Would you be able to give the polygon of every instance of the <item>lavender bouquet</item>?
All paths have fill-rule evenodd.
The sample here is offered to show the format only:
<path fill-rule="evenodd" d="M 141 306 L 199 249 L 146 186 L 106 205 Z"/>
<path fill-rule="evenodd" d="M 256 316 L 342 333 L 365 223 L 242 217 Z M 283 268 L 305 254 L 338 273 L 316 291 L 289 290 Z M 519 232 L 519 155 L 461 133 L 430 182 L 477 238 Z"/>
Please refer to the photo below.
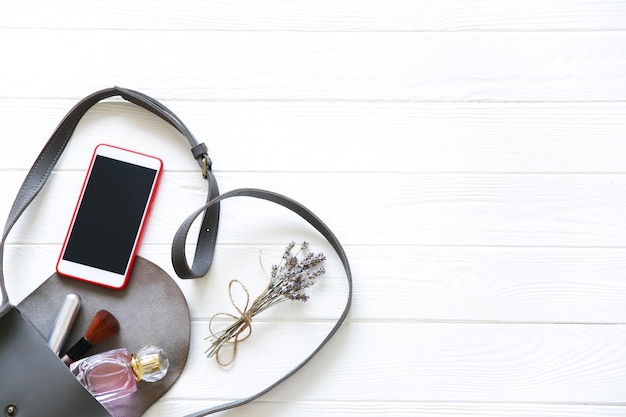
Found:
<path fill-rule="evenodd" d="M 310 298 L 304 291 L 315 283 L 318 277 L 325 273 L 324 267 L 319 265 L 327 258 L 321 253 L 314 254 L 308 251 L 308 242 L 303 242 L 296 253 L 292 254 L 296 242 L 291 242 L 285 249 L 280 263 L 271 267 L 270 281 L 264 291 L 249 306 L 249 293 L 243 284 L 237 280 L 231 280 L 229 284 L 229 293 L 231 301 L 240 316 L 227 313 L 218 313 L 211 318 L 209 325 L 210 336 L 206 339 L 211 339 L 212 343 L 206 352 L 208 358 L 215 356 L 217 363 L 223 366 L 231 364 L 236 357 L 238 343 L 247 339 L 252 333 L 252 318 L 269 308 L 286 300 L 299 301 L 306 301 Z M 232 296 L 232 287 L 235 284 L 241 285 L 246 295 L 246 303 L 244 308 L 240 309 L 235 303 Z M 214 319 L 221 316 L 225 316 L 234 319 L 233 323 L 224 329 L 214 332 L 212 328 Z M 219 351 L 227 344 L 232 344 L 233 350 L 231 359 L 227 362 L 222 362 L 219 357 Z"/>

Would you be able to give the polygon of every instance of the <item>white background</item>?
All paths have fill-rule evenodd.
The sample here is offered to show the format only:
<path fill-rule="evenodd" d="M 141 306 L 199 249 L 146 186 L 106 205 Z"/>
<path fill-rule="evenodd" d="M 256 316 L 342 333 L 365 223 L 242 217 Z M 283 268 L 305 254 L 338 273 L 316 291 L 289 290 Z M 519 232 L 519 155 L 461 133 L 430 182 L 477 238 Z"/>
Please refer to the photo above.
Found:
<path fill-rule="evenodd" d="M 299 1 L 106 0 L 0 0 L 0 219 L 5 217 L 26 171 L 62 117 L 79 99 L 101 88 L 119 85 L 144 92 L 167 104 L 209 148 L 221 190 L 250 186 L 281 192 L 309 206 L 333 229 L 348 251 L 354 274 L 356 298 L 348 321 L 324 351 L 300 373 L 260 400 L 223 416 L 278 416 L 511 417 L 626 416 L 626 2 L 615 0 L 482 0 Z M 310 352 L 338 316 L 347 293 L 342 270 L 321 237 L 290 213 L 269 204 L 243 199 L 224 203 L 217 258 L 208 276 L 196 282 L 180 282 L 192 312 L 192 346 L 187 367 L 174 388 L 146 416 L 177 416 L 251 394 L 275 380 Z M 109 100 L 87 113 L 46 188 L 9 237 L 5 268 L 14 304 L 37 287 L 52 271 L 93 146 L 103 141 L 163 157 L 166 171 L 139 253 L 172 273 L 168 247 L 178 224 L 204 201 L 205 185 L 180 136 L 156 117 L 121 100 Z M 312 290 L 310 303 L 285 304 L 255 319 L 253 336 L 241 345 L 234 365 L 224 370 L 205 357 L 208 318 L 220 311 L 233 311 L 226 292 L 228 280 L 239 278 L 256 294 L 266 281 L 258 261 L 260 249 L 268 269 L 288 241 L 305 239 L 329 255 L 327 276 Z"/>

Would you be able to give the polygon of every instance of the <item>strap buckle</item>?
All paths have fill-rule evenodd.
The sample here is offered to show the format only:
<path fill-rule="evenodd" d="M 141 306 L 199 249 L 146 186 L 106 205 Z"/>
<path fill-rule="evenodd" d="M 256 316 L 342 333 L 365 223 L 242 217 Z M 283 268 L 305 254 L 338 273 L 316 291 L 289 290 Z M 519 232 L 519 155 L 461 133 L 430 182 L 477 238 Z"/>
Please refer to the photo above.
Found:
<path fill-rule="evenodd" d="M 210 158 L 206 155 L 202 157 L 201 164 L 203 178 L 206 179 L 208 178 L 208 171 L 210 171 L 212 166 L 212 162 Z"/>
<path fill-rule="evenodd" d="M 208 164 L 207 157 L 203 157 L 202 160 L 202 165 L 201 167 L 202 171 L 202 175 L 204 179 L 207 179 L 208 175 Z"/>

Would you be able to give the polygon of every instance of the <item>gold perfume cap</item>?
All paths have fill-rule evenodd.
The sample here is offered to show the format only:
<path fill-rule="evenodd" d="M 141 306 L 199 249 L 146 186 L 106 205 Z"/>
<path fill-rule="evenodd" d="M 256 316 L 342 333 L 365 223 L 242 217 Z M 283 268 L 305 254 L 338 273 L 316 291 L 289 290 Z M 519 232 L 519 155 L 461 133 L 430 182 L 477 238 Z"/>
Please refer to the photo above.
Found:
<path fill-rule="evenodd" d="M 169 361 L 165 353 L 161 348 L 154 346 L 148 346 L 141 349 L 135 354 L 132 355 L 131 364 L 137 382 L 143 381 L 150 382 L 155 382 L 161 379 L 166 375 L 169 365 Z"/>

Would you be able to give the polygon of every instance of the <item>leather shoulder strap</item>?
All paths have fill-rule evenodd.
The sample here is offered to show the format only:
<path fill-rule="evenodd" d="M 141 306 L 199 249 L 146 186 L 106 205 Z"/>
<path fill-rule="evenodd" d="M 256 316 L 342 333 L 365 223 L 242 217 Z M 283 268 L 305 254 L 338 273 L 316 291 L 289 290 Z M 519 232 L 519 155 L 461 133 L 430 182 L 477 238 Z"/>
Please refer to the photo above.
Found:
<path fill-rule="evenodd" d="M 171 110 L 156 100 L 140 92 L 119 87 L 115 87 L 98 91 L 84 98 L 71 109 L 59 124 L 39 155 L 28 173 L 11 208 L 0 243 L 0 290 L 2 297 L 0 308 L 0 314 L 10 305 L 4 282 L 2 262 L 5 241 L 10 231 L 24 211 L 42 189 L 59 159 L 80 120 L 88 110 L 100 101 L 113 96 L 119 96 L 153 113 L 174 127 L 187 139 L 193 156 L 196 160 L 209 184 L 207 202 L 219 195 L 217 182 L 212 172 L 212 164 L 205 143 L 198 143 L 188 128 Z M 174 260 L 175 271 L 182 278 L 196 278 L 206 275 L 211 264 L 214 252 L 219 220 L 219 204 L 205 211 L 202 226 L 197 240 L 196 253 L 192 266 L 181 260 Z"/>
<path fill-rule="evenodd" d="M 82 116 L 96 103 L 106 98 L 117 95 L 154 113 L 172 125 L 189 141 L 192 151 L 209 183 L 208 202 L 189 216 L 181 225 L 175 235 L 172 247 L 172 261 L 177 274 L 183 278 L 193 278 L 203 276 L 208 272 L 214 251 L 218 227 L 220 202 L 225 199 L 240 196 L 263 199 L 283 206 L 297 214 L 309 223 L 327 239 L 339 257 L 345 270 L 348 287 L 348 293 L 345 306 L 337 322 L 318 346 L 301 363 L 279 379 L 261 391 L 248 397 L 191 414 L 185 417 L 202 417 L 246 404 L 264 395 L 289 378 L 302 368 L 322 349 L 338 330 L 347 317 L 352 303 L 352 275 L 346 253 L 339 241 L 327 225 L 305 206 L 285 196 L 268 191 L 250 188 L 238 189 L 219 195 L 217 183 L 211 171 L 211 162 L 206 152 L 205 144 L 198 144 L 184 124 L 167 108 L 155 100 L 138 92 L 117 87 L 97 92 L 80 101 L 63 119 L 42 151 L 27 175 L 9 214 L 0 243 L 0 289 L 2 297 L 0 308 L 0 316 L 11 309 L 4 282 L 2 262 L 5 240 L 19 217 L 40 191 L 48 178 Z M 190 267 L 185 256 L 185 243 L 191 226 L 202 213 L 204 214 L 192 267 Z"/>
<path fill-rule="evenodd" d="M 263 199 L 280 205 L 299 215 L 323 235 L 331 245 L 339 257 L 344 268 L 348 285 L 348 292 L 345 306 L 339 318 L 331 330 L 318 346 L 298 365 L 282 377 L 263 390 L 251 396 L 203 410 L 184 417 L 201 417 L 237 407 L 251 402 L 264 395 L 289 378 L 301 369 L 322 349 L 338 330 L 347 317 L 351 306 L 352 298 L 352 275 L 347 256 L 338 239 L 326 224 L 310 210 L 298 202 L 287 197 L 276 193 L 259 189 L 243 188 L 229 191 L 220 195 L 192 214 L 183 222 L 176 233 L 172 247 L 172 258 L 184 258 L 184 244 L 190 227 L 198 216 L 205 210 L 225 199 L 241 196 Z"/>

